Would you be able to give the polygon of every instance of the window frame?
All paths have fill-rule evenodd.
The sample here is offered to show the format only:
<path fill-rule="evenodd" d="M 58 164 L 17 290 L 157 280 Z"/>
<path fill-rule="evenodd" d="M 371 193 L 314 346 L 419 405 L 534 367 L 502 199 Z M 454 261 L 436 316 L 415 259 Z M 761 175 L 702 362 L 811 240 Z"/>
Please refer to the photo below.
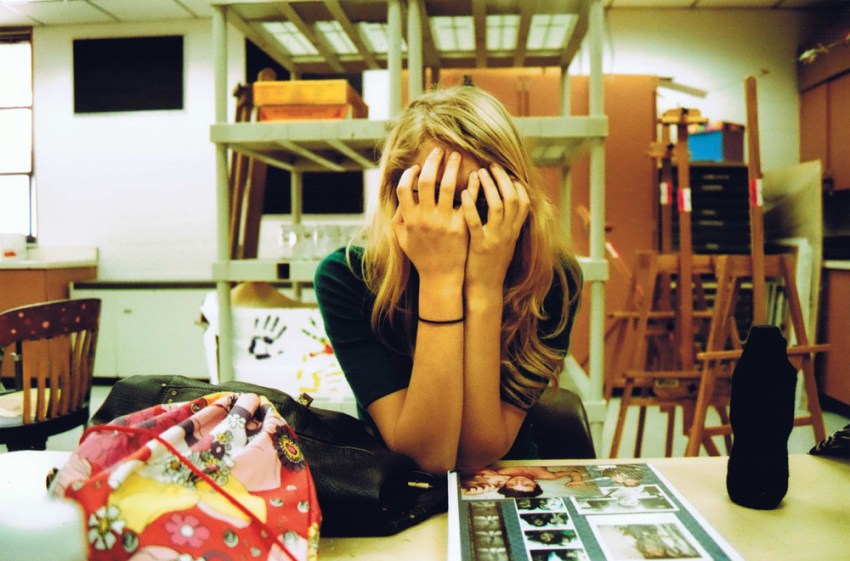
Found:
<path fill-rule="evenodd" d="M 30 125 L 30 164 L 28 172 L 14 171 L 7 172 L 0 170 L 0 176 L 7 177 L 25 177 L 28 188 L 28 201 L 26 205 L 28 231 L 24 232 L 28 242 L 35 242 L 37 238 L 37 224 L 35 178 L 34 129 L 34 65 L 32 27 L 0 28 L 0 46 L 11 44 L 24 43 L 29 44 L 30 52 L 30 62 L 31 68 L 29 85 L 31 92 L 28 105 L 14 104 L 6 105 L 0 102 L 0 112 L 10 110 L 28 110 Z"/>

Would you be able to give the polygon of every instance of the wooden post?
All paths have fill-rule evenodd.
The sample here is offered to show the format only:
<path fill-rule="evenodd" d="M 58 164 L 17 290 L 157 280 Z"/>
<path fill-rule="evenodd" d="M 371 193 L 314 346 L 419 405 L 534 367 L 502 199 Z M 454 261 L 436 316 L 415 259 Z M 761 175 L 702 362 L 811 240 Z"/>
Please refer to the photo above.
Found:
<path fill-rule="evenodd" d="M 766 294 L 765 279 L 764 244 L 763 202 L 759 139 L 759 133 L 756 78 L 749 75 L 745 80 L 747 141 L 748 151 L 750 235 L 750 241 L 753 273 L 752 277 L 753 295 L 753 324 L 766 323 Z"/>
<path fill-rule="evenodd" d="M 677 198 L 679 222 L 679 246 L 680 264 L 678 284 L 679 293 L 680 339 L 680 350 L 681 368 L 687 370 L 692 369 L 694 365 L 693 328 L 693 280 L 692 263 L 691 202 L 689 154 L 687 142 L 687 122 L 683 121 L 677 124 L 677 139 L 676 148 L 678 171 L 678 183 Z"/>

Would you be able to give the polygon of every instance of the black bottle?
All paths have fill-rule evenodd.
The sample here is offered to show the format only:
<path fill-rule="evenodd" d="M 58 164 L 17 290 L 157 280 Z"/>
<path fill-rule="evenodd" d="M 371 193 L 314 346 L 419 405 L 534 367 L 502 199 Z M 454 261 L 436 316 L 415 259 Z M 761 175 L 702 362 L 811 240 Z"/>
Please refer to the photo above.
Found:
<path fill-rule="evenodd" d="M 772 509 L 777 507 L 787 492 L 789 475 L 787 441 L 793 427 L 795 400 L 796 370 L 787 358 L 787 343 L 778 327 L 766 325 L 754 325 L 750 329 L 743 353 L 733 372 L 730 407 L 730 417 L 733 433 L 733 444 L 727 466 L 727 490 L 730 497 L 737 504 L 754 509 Z"/>

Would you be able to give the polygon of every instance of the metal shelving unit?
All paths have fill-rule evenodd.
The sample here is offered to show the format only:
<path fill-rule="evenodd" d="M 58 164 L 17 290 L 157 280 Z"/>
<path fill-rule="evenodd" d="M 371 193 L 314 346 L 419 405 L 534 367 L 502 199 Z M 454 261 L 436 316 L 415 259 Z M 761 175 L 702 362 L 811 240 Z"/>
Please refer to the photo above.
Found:
<path fill-rule="evenodd" d="M 527 139 L 533 160 L 539 165 L 567 167 L 578 153 L 590 152 L 590 255 L 580 259 L 589 287 L 591 321 L 590 388 L 584 397 L 596 441 L 601 443 L 601 431 L 606 409 L 602 394 L 604 343 L 604 283 L 609 273 L 604 255 L 604 139 L 608 132 L 608 122 L 603 110 L 602 63 L 603 0 L 279 0 L 212 0 L 216 101 L 216 121 L 211 128 L 211 140 L 216 144 L 218 257 L 212 272 L 218 288 L 220 339 L 229 340 L 232 335 L 229 282 L 248 280 L 312 280 L 315 262 L 268 260 L 229 260 L 228 151 L 233 150 L 292 172 L 294 222 L 300 221 L 301 172 L 308 171 L 338 172 L 376 167 L 377 148 L 386 136 L 387 122 L 368 120 L 242 123 L 228 123 L 227 44 L 231 27 L 248 38 L 288 70 L 294 80 L 306 73 L 360 72 L 369 69 L 387 69 L 390 75 L 389 108 L 392 117 L 402 110 L 402 68 L 406 60 L 409 93 L 412 98 L 422 92 L 424 69 L 491 67 L 555 66 L 562 69 L 562 115 L 558 117 L 521 117 L 514 119 L 521 134 Z M 587 47 L 590 68 L 589 115 L 575 116 L 569 114 L 568 67 L 583 44 Z M 230 345 L 219 345 L 220 380 L 232 380 L 232 359 Z M 564 190 L 570 188 L 566 172 Z"/>

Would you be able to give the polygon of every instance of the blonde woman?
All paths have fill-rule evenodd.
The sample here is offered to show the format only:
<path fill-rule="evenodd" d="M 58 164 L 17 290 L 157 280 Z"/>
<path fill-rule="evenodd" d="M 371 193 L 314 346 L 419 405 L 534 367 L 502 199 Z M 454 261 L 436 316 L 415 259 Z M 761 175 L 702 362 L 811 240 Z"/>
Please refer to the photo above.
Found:
<path fill-rule="evenodd" d="M 316 293 L 331 343 L 357 399 L 362 418 L 374 422 L 388 448 L 412 457 L 422 469 L 438 474 L 454 468 L 477 469 L 503 458 L 528 459 L 537 455 L 525 414 L 548 386 L 557 386 L 582 285 L 577 264 L 564 247 L 552 205 L 533 175 L 529 157 L 506 109 L 491 95 L 475 87 L 461 86 L 427 93 L 411 103 L 393 126 L 382 153 L 379 199 L 366 231 L 364 248 L 350 244 L 324 259 L 315 276 Z"/>

